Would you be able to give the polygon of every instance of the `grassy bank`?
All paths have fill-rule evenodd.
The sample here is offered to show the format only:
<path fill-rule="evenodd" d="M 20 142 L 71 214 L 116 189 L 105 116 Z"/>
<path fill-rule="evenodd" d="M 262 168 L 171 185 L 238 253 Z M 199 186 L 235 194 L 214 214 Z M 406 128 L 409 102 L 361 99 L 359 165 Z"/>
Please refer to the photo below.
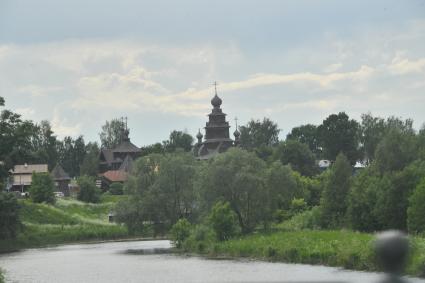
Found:
<path fill-rule="evenodd" d="M 188 251 L 200 253 L 212 257 L 217 257 L 250 258 L 262 260 L 295 263 L 313 264 L 340 267 L 357 270 L 374 271 L 378 270 L 372 247 L 373 239 L 373 235 L 348 231 L 324 231 L 305 230 L 301 231 L 276 232 L 269 234 L 257 234 L 244 237 L 223 242 L 207 241 L 186 243 L 185 247 Z M 412 255 L 407 269 L 407 273 L 414 276 L 425 276 L 425 238 L 414 238 Z"/>
<path fill-rule="evenodd" d="M 74 200 L 58 199 L 55 205 L 40 204 L 36 204 L 26 200 L 21 201 L 20 218 L 23 224 L 22 228 L 16 239 L 0 241 L 0 252 L 6 252 L 25 248 L 91 240 L 104 240 L 128 238 L 129 236 L 126 226 L 124 226 L 108 222 L 108 214 L 113 208 L 118 198 L 112 196 L 104 199 L 98 204 L 92 204 L 84 203 Z"/>
<path fill-rule="evenodd" d="M 0 270 L 0 283 L 3 283 L 4 281 L 4 276 L 1 269 Z"/>

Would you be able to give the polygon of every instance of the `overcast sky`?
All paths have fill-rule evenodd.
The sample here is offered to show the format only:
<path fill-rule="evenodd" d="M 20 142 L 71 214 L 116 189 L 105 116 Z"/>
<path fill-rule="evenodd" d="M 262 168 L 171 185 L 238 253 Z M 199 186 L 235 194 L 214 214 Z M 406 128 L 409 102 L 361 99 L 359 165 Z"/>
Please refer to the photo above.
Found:
<path fill-rule="evenodd" d="M 330 114 L 345 110 L 350 117 L 358 119 L 362 113 L 370 112 L 374 115 L 386 117 L 392 115 L 414 119 L 416 129 L 425 121 L 425 0 L 417 0 L 289 1 L 254 1 L 242 0 L 186 1 L 74 0 L 70 1 L 46 0 L 30 1 L 0 0 L 0 95 L 6 99 L 6 107 L 36 121 L 48 119 L 59 137 L 83 135 L 87 141 L 97 141 L 101 125 L 107 120 L 123 116 L 128 116 L 132 141 L 140 146 L 167 139 L 171 130 L 186 130 L 193 135 L 205 126 L 213 92 L 212 82 L 218 81 L 218 91 L 223 101 L 222 107 L 234 129 L 233 119 L 237 116 L 241 125 L 252 119 L 268 117 L 278 123 L 283 138 L 292 127 L 307 123 L 319 124 Z"/>

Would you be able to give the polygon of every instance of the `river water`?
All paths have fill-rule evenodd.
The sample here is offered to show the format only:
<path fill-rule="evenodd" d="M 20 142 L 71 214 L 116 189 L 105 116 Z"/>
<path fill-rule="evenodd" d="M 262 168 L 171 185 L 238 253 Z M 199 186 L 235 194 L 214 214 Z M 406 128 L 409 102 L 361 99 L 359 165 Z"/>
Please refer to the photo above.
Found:
<path fill-rule="evenodd" d="M 178 283 L 183 282 L 377 282 L 381 278 L 381 274 L 349 271 L 329 267 L 241 260 L 211 260 L 198 257 L 192 257 L 170 254 L 166 251 L 170 246 L 170 241 L 133 241 L 129 242 L 113 242 L 94 244 L 67 245 L 49 248 L 35 249 L 30 249 L 0 256 L 0 267 L 5 271 L 7 282 L 76 282 L 80 283 L 87 282 L 174 282 Z M 425 280 L 412 279 L 411 282 L 420 282 L 425 283 Z"/>

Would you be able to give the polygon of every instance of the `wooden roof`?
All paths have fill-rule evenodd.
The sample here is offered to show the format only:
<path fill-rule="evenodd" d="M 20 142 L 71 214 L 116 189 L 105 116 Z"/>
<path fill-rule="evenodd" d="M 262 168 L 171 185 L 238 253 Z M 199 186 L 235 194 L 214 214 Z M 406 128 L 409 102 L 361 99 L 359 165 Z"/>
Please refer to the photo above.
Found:
<path fill-rule="evenodd" d="M 46 164 L 25 164 L 23 165 L 15 165 L 13 170 L 12 173 L 13 174 L 32 174 L 33 172 L 40 173 L 48 173 L 48 165 Z"/>
<path fill-rule="evenodd" d="M 69 180 L 71 179 L 69 175 L 64 170 L 61 165 L 57 164 L 54 168 L 51 173 L 52 178 L 57 181 L 62 180 Z"/>

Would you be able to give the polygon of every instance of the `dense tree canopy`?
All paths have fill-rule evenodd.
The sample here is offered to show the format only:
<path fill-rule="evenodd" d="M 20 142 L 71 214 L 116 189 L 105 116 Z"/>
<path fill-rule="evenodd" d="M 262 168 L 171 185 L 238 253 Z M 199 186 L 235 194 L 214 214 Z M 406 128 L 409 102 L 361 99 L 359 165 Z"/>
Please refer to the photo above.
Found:
<path fill-rule="evenodd" d="M 311 151 L 317 155 L 319 157 L 321 153 L 321 149 L 319 143 L 319 139 L 316 125 L 308 124 L 300 126 L 294 127 L 291 131 L 287 136 L 287 140 L 295 140 L 299 141 L 299 142 L 307 145 Z"/>
<path fill-rule="evenodd" d="M 279 140 L 278 137 L 280 130 L 277 124 L 267 118 L 263 118 L 263 121 L 257 120 L 253 120 L 249 121 L 246 125 L 240 126 L 240 130 L 239 128 L 241 134 L 240 139 L 240 146 L 246 149 L 251 149 L 258 148 L 266 146 L 272 146 L 277 144 Z"/>
<path fill-rule="evenodd" d="M 315 155 L 311 152 L 308 146 L 296 140 L 289 139 L 288 141 L 282 142 L 276 147 L 275 154 L 275 158 L 281 161 L 285 165 L 289 164 L 294 170 L 299 172 L 303 175 L 308 176 L 314 176 L 317 172 Z"/>
<path fill-rule="evenodd" d="M 349 118 L 347 114 L 343 112 L 339 112 L 341 113 L 329 115 L 318 128 L 318 135 L 320 143 L 323 148 L 323 153 L 325 158 L 331 160 L 335 160 L 337 155 L 341 152 L 345 155 L 351 164 L 354 165 L 360 156 L 359 147 L 360 143 L 359 136 L 359 124 L 354 120 Z"/>
<path fill-rule="evenodd" d="M 179 148 L 187 152 L 191 151 L 193 142 L 193 137 L 187 133 L 181 131 L 177 131 L 175 130 L 170 133 L 169 140 L 164 141 L 163 144 L 164 149 L 168 152 L 174 152 Z M 157 153 L 159 152 L 154 152 Z"/>
<path fill-rule="evenodd" d="M 117 118 L 116 118 L 109 121 L 106 121 L 104 125 L 102 126 L 101 131 L 99 134 L 100 139 L 102 148 L 113 148 L 117 146 L 122 140 L 124 131 L 125 129 L 125 125 L 122 120 L 123 119 Z"/>
<path fill-rule="evenodd" d="M 47 173 L 35 173 L 35 171 L 32 175 L 32 181 L 30 189 L 30 196 L 33 202 L 39 203 L 43 202 L 50 203 L 55 203 L 54 189 L 54 185 L 52 177 Z"/>

